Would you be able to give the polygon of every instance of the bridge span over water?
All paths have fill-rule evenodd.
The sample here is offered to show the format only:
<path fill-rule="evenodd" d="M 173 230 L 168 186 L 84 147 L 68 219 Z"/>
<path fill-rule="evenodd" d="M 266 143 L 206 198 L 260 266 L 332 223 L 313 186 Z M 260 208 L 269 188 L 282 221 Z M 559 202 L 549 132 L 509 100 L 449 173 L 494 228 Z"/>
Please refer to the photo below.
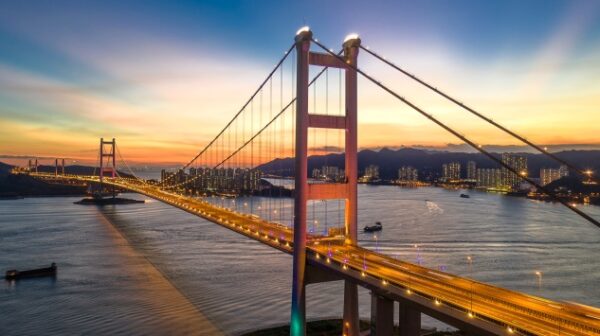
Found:
<path fill-rule="evenodd" d="M 267 77 L 227 125 L 191 160 L 177 172 L 163 176 L 160 181 L 148 181 L 135 177 L 119 176 L 116 166 L 118 150 L 115 141 L 101 140 L 98 175 L 68 175 L 57 168 L 54 175 L 31 169 L 24 172 L 37 178 L 68 182 L 98 183 L 142 194 L 198 216 L 293 256 L 291 328 L 292 336 L 305 335 L 305 287 L 315 283 L 342 280 L 344 284 L 344 335 L 355 336 L 359 335 L 358 285 L 372 291 L 372 335 L 391 335 L 395 313 L 399 317 L 401 336 L 420 335 L 421 312 L 473 335 L 600 335 L 600 309 L 550 300 L 498 287 L 406 262 L 360 247 L 357 242 L 357 177 L 358 173 L 357 152 L 358 75 L 362 77 L 483 154 L 508 172 L 530 183 L 594 225 L 600 226 L 596 220 L 541 186 L 537 182 L 500 159 L 362 70 L 358 65 L 358 55 L 361 50 L 477 116 L 570 168 L 575 174 L 590 175 L 502 126 L 363 46 L 357 35 L 348 35 L 339 52 L 332 51 L 315 38 L 306 26 L 297 32 L 294 42 Z M 257 216 L 252 209 L 242 210 L 223 207 L 207 202 L 203 194 L 221 192 L 230 195 L 272 193 L 260 183 L 262 170 L 269 176 L 294 176 L 293 206 L 284 222 L 281 217 L 285 209 L 274 207 L 267 216 Z M 320 153 L 314 148 L 337 148 L 343 155 L 343 170 L 316 183 L 308 179 L 310 154 Z M 308 229 L 311 222 L 308 203 L 340 201 L 344 206 L 338 209 L 338 230 L 326 231 Z M 321 68 L 311 80 L 310 65 Z M 285 159 L 293 161 L 292 169 L 284 164 Z M 394 301 L 399 302 L 399 312 L 394 312 Z M 311 45 L 319 47 L 319 52 L 311 50 Z M 318 97 L 326 102 L 320 105 Z"/>
<path fill-rule="evenodd" d="M 313 235 L 308 237 L 307 256 L 307 285 L 326 281 L 347 280 L 371 290 L 374 310 L 377 335 L 385 335 L 391 332 L 393 325 L 393 301 L 400 302 L 399 320 L 402 335 L 418 335 L 420 330 L 420 314 L 423 313 L 474 335 L 509 335 L 514 334 L 537 335 L 589 335 L 600 334 L 600 310 L 593 308 L 558 302 L 505 289 L 402 261 L 358 246 L 344 244 L 344 237 L 332 237 Z M 143 183 L 137 179 L 105 178 L 103 183 L 150 197 L 205 219 L 288 254 L 294 254 L 293 229 L 283 225 L 214 205 L 195 197 L 186 196 L 163 190 L 155 185 Z M 99 182 L 99 176 L 60 175 L 39 173 L 30 174 L 41 179 L 62 179 L 80 182 Z"/>

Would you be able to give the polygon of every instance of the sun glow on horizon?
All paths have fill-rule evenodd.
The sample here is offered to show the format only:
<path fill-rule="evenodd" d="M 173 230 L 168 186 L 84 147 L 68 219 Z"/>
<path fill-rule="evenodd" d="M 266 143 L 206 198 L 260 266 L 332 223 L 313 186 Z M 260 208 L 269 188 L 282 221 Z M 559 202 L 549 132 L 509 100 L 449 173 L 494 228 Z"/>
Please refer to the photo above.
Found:
<path fill-rule="evenodd" d="M 264 53 L 233 40 L 204 35 L 197 38 L 167 30 L 151 35 L 145 31 L 157 29 L 142 19 L 116 39 L 117 27 L 110 27 L 105 31 L 72 32 L 59 25 L 61 16 L 45 18 L 33 25 L 23 25 L 21 21 L 36 21 L 21 11 L 23 17 L 0 15 L 3 25 L 0 30 L 0 40 L 10 40 L 8 51 L 0 53 L 0 156 L 26 155 L 67 157 L 91 161 L 96 157 L 98 137 L 115 137 L 130 160 L 138 163 L 186 162 L 210 141 L 231 118 L 270 70 L 279 55 L 269 51 Z M 431 36 L 412 37 L 411 43 L 398 44 L 406 35 L 395 36 L 367 25 L 365 29 L 347 29 L 359 32 L 364 44 L 385 54 L 388 58 L 500 123 L 542 145 L 585 144 L 600 145 L 597 127 L 600 122 L 600 80 L 592 70 L 600 67 L 600 48 L 589 40 L 590 31 L 598 31 L 599 5 L 590 2 L 582 6 L 569 6 L 554 23 L 546 28 L 538 46 L 520 49 L 500 48 L 494 58 L 477 57 L 474 50 L 464 51 L 441 39 L 436 42 Z M 361 77 L 359 81 L 359 147 L 366 148 L 413 146 L 443 147 L 448 144 L 457 144 L 457 140 Z M 481 144 L 515 145 L 519 143 L 387 68 L 363 52 L 359 57 L 359 66 L 435 116 Z M 314 36 L 322 34 L 341 45 L 344 34 L 330 32 L 331 28 L 312 24 Z M 269 33 L 288 37 L 278 42 L 282 51 L 293 39 L 293 30 Z M 104 16 L 92 19 L 91 26 L 103 24 Z M 283 152 L 291 152 L 291 140 L 287 140 Z M 337 81 L 337 72 L 331 71 L 330 81 Z M 315 144 L 313 154 L 325 154 Z M 290 134 L 291 128 L 279 129 L 281 134 Z M 24 57 L 29 49 L 36 56 Z M 71 17 L 65 17 L 66 22 L 77 21 Z"/>

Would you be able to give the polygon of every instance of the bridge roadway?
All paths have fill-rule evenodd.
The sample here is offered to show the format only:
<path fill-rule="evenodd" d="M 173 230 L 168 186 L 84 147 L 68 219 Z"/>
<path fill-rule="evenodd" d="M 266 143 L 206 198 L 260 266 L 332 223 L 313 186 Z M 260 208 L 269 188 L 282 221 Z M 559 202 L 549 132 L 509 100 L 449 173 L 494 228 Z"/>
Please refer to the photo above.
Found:
<path fill-rule="evenodd" d="M 343 240 L 312 235 L 308 237 L 308 257 L 309 271 L 332 274 L 339 279 L 350 279 L 363 286 L 392 299 L 409 305 L 428 315 L 475 335 L 507 335 L 514 334 L 537 335 L 600 335 L 600 309 L 576 304 L 553 301 L 501 288 L 401 261 L 360 247 L 343 244 Z M 133 179 L 105 179 L 105 183 L 148 196 L 201 217 L 289 254 L 293 252 L 293 230 L 281 224 L 271 223 L 254 216 L 238 213 L 208 203 L 200 199 L 188 197 L 162 190 L 158 186 L 143 183 Z M 30 173 L 35 176 L 46 179 L 67 179 L 90 182 L 98 182 L 98 176 L 56 176 L 52 174 Z"/>

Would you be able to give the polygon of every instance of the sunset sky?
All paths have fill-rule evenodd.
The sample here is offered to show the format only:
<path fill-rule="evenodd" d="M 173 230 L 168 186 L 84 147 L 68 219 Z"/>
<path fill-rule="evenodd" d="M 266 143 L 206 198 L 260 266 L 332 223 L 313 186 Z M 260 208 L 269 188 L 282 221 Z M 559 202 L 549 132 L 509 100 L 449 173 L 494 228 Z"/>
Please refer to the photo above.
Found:
<path fill-rule="evenodd" d="M 319 41 L 338 49 L 347 33 L 358 33 L 366 45 L 512 129 L 541 144 L 574 144 L 600 145 L 600 1 L 434 1 L 160 1 L 1 1 L 0 11 L 0 156 L 29 155 L 92 159 L 96 156 L 99 137 L 117 138 L 124 155 L 136 163 L 183 162 L 192 157 L 234 115 L 291 44 L 297 28 L 308 24 Z M 359 80 L 359 141 L 361 147 L 402 146 L 442 146 L 460 143 L 365 80 Z M 371 74 L 481 144 L 508 145 L 519 144 L 431 94 L 361 52 L 358 63 Z"/>

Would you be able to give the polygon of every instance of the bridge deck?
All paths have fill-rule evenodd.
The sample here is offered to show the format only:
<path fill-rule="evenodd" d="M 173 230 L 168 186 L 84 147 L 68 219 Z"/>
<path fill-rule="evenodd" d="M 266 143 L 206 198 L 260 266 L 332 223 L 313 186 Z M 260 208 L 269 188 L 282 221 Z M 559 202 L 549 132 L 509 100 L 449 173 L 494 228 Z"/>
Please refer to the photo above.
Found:
<path fill-rule="evenodd" d="M 360 285 L 418 306 L 424 312 L 458 327 L 468 329 L 477 334 L 504 335 L 517 333 L 539 335 L 600 335 L 600 309 L 553 301 L 497 287 L 394 259 L 388 256 L 356 246 L 345 245 L 341 239 L 330 239 L 319 236 L 309 236 L 308 251 L 308 262 L 319 267 L 355 281 Z M 151 197 L 201 217 L 287 253 L 293 253 L 293 230 L 283 225 L 268 222 L 257 217 L 239 213 L 207 203 L 203 200 L 167 192 L 156 186 L 142 183 L 137 180 L 120 178 L 116 179 L 104 179 L 106 183 Z M 93 176 L 71 176 L 58 176 L 60 178 L 97 183 L 98 178 Z M 32 175 L 42 178 L 58 178 L 52 174 L 37 173 Z"/>

